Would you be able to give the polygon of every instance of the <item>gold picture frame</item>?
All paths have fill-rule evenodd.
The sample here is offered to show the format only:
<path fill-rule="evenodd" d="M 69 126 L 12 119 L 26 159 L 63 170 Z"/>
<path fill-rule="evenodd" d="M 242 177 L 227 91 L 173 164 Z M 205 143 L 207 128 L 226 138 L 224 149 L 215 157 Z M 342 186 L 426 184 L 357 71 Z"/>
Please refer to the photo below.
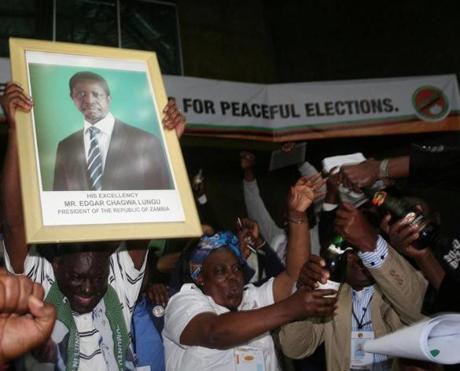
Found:
<path fill-rule="evenodd" d="M 10 38 L 10 54 L 12 78 L 22 86 L 35 102 L 31 113 L 17 112 L 18 149 L 26 236 L 28 243 L 44 243 L 139 239 L 155 239 L 200 236 L 201 227 L 178 139 L 174 131 L 163 130 L 161 123 L 162 108 L 167 104 L 167 97 L 155 52 L 14 38 Z M 82 172 L 83 162 L 89 157 L 85 126 L 97 112 L 104 110 L 104 104 L 112 119 L 104 157 L 103 189 L 91 191 L 90 178 Z M 102 94 L 77 92 L 88 99 L 84 105 L 77 100 L 76 88 L 89 83 L 104 89 Z M 94 81 L 94 75 L 102 77 L 102 81 Z M 92 104 L 94 97 L 103 101 Z M 118 131 L 122 127 L 128 131 Z M 114 140 L 120 136 L 120 142 Z"/>

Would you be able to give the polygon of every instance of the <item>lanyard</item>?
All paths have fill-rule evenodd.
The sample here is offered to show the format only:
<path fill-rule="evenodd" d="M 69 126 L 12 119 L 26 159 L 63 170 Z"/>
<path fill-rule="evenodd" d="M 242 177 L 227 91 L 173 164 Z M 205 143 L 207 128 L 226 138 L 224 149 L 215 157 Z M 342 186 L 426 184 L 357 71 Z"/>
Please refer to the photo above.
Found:
<path fill-rule="evenodd" d="M 358 318 L 354 311 L 353 304 L 352 307 L 352 314 L 357 324 L 358 330 L 362 330 L 364 327 L 364 326 L 368 325 L 372 323 L 372 321 L 370 320 L 364 323 L 363 322 L 365 316 L 370 305 L 370 303 L 373 297 L 373 294 L 372 294 L 366 306 L 364 307 L 363 308 L 363 313 L 360 320 L 358 320 Z"/>

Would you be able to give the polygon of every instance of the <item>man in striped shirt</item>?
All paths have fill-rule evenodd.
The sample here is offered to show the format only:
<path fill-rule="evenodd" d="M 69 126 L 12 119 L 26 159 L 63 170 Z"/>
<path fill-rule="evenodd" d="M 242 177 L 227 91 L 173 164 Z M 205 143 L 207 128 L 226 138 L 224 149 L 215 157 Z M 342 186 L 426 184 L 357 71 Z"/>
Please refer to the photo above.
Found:
<path fill-rule="evenodd" d="M 114 251 L 112 244 L 103 243 L 71 244 L 47 247 L 47 254 L 52 250 L 51 263 L 32 249 L 27 255 L 23 265 L 25 274 L 35 282 L 42 284 L 45 291 L 46 300 L 56 306 L 58 313 L 58 318 L 51 337 L 44 346 L 34 350 L 22 360 L 25 369 L 46 370 L 51 368 L 64 369 L 70 363 L 75 370 L 99 370 L 134 369 L 134 358 L 131 350 L 129 332 L 132 313 L 141 286 L 144 273 L 145 261 L 141 255 L 145 255 L 145 249 L 135 260 L 126 249 L 122 247 Z M 12 251 L 7 244 L 5 256 L 6 267 L 11 272 L 21 272 L 20 267 L 15 267 L 17 251 Z"/>
<path fill-rule="evenodd" d="M 10 82 L 1 101 L 9 127 L 8 142 L 2 176 L 1 202 L 5 242 L 5 265 L 10 272 L 18 274 L 24 273 L 34 281 L 43 285 L 46 301 L 55 305 L 57 312 L 57 320 L 50 339 L 43 347 L 34 350 L 23 359 L 20 368 L 39 370 L 126 370 L 134 369 L 134 361 L 131 349 L 129 331 L 132 313 L 142 282 L 145 267 L 146 241 L 129 241 L 126 246 L 120 246 L 105 242 L 83 244 L 79 243 L 49 246 L 45 249 L 47 258 L 40 255 L 26 243 L 19 179 L 15 113 L 17 109 L 28 112 L 33 104 L 30 98 L 25 95 L 22 88 L 16 84 Z M 178 111 L 175 105 L 168 104 L 162 124 L 169 129 L 175 129 L 179 137 L 182 133 L 185 125 L 185 119 Z"/>
<path fill-rule="evenodd" d="M 375 337 L 379 337 L 422 319 L 421 308 L 427 283 L 423 276 L 389 245 L 364 218 L 363 214 L 349 203 L 343 203 L 339 208 L 336 217 L 335 228 L 355 249 L 347 258 L 347 271 L 346 280 L 339 290 L 337 315 L 329 321 L 320 323 L 309 320 L 294 322 L 283 327 L 280 333 L 280 338 L 283 351 L 287 356 L 298 359 L 309 356 L 323 341 L 325 345 L 327 369 L 331 371 L 365 370 L 386 371 L 393 369 L 393 360 L 381 355 L 365 353 L 362 348 L 363 342 Z M 303 283 L 312 289 L 316 287 L 318 281 L 325 283 L 329 274 L 324 268 L 324 260 L 318 256 L 310 256 L 310 260 L 305 266 L 301 275 Z"/>

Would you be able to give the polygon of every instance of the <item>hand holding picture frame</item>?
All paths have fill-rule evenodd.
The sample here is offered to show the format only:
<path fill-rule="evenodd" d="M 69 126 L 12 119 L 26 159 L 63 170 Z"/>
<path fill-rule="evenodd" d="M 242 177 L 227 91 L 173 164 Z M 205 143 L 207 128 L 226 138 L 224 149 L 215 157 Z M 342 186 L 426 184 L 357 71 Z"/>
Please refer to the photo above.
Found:
<path fill-rule="evenodd" d="M 163 238 L 197 236 L 202 233 L 176 132 L 164 130 L 161 124 L 162 111 L 168 102 L 155 53 L 142 51 L 11 38 L 10 41 L 12 76 L 34 100 L 34 107 L 29 114 L 17 112 L 17 134 L 22 193 L 27 243 Z"/>

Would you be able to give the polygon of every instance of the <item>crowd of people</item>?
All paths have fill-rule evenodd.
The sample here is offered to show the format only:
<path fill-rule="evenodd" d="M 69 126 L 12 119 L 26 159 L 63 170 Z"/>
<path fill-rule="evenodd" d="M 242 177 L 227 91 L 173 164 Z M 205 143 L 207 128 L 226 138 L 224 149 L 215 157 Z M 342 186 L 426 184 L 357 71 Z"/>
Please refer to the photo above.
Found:
<path fill-rule="evenodd" d="M 23 370 L 215 370 L 300 371 L 393 370 L 410 371 L 453 369 L 457 367 L 369 353 L 362 351 L 362 342 L 388 334 L 440 312 L 460 312 L 460 300 L 456 294 L 460 286 L 460 241 L 456 235 L 437 239 L 432 246 L 417 246 L 421 228 L 412 214 L 400 219 L 383 212 L 367 198 L 358 202 L 341 196 L 344 189 L 359 193 L 380 181 L 381 187 L 390 184 L 390 179 L 407 178 L 409 182 L 431 179 L 456 185 L 460 174 L 457 167 L 460 157 L 455 148 L 414 146 L 407 156 L 344 164 L 325 175 L 308 162 L 298 164 L 299 176 L 286 195 L 285 219 L 281 226 L 275 223 L 260 194 L 254 168 L 255 155 L 247 150 L 240 153 L 246 216 L 235 215 L 235 225 L 222 228 L 213 214 L 201 183 L 194 187 L 197 205 L 203 226 L 203 236 L 182 242 L 178 251 L 156 255 L 149 251 L 149 241 L 89 242 L 31 246 L 26 243 L 19 170 L 16 111 L 31 111 L 34 102 L 17 83 L 9 83 L 0 101 L 8 131 L 8 140 L 1 181 L 1 208 L 4 266 L 0 271 L 0 369 Z M 105 81 L 95 74 L 84 73 L 75 77 L 70 89 L 72 100 L 85 117 L 85 128 L 78 134 L 82 155 L 81 173 L 100 155 L 103 159 L 94 171 L 84 179 L 85 189 L 119 189 L 124 180 L 105 188 L 103 175 L 110 145 L 110 134 L 104 155 L 100 153 L 91 127 L 119 124 L 110 114 L 110 90 Z M 346 276 L 339 290 L 317 288 L 329 278 L 323 253 L 336 235 L 341 235 L 351 249 L 346 256 Z M 178 137 L 184 132 L 185 119 L 171 99 L 163 111 L 163 124 L 166 130 L 175 130 Z M 59 180 L 65 170 L 61 163 Z M 420 204 L 420 212 L 429 213 Z M 149 178 L 159 180 L 154 173 Z"/>

